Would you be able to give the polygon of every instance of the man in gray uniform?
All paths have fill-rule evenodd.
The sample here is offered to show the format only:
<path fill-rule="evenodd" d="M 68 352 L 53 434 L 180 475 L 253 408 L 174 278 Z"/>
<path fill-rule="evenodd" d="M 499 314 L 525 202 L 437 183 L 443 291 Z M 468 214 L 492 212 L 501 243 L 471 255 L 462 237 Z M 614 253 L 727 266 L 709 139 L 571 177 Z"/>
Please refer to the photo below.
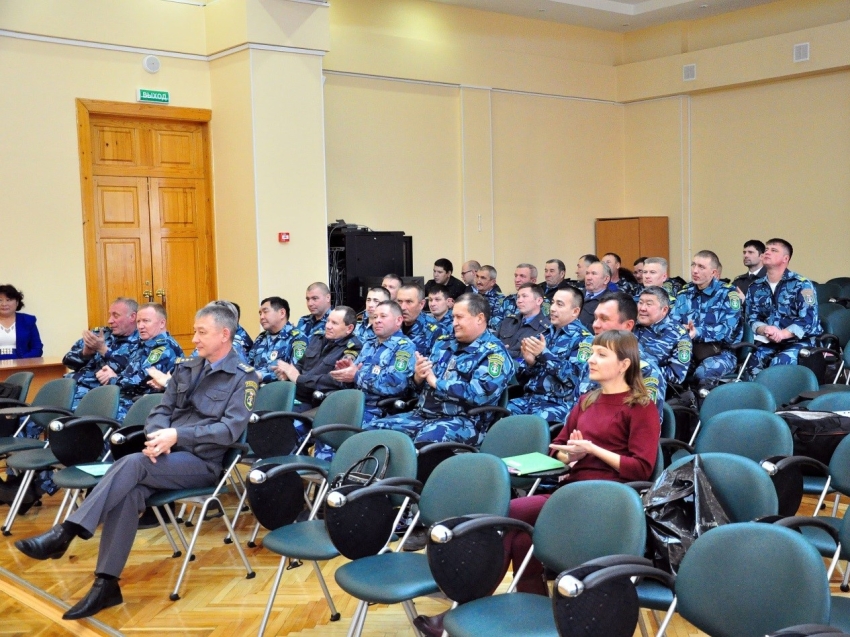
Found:
<path fill-rule="evenodd" d="M 83 503 L 66 521 L 43 534 L 16 542 L 16 547 L 27 556 L 41 560 L 62 558 L 74 537 L 91 538 L 99 524 L 103 524 L 93 587 L 84 598 L 63 615 L 63 619 L 81 619 L 123 602 L 118 582 L 132 546 L 146 498 L 158 490 L 198 488 L 214 485 L 220 476 L 227 447 L 238 440 L 247 426 L 257 389 L 257 379 L 252 367 L 240 362 L 231 342 L 238 326 L 235 316 L 224 306 L 206 306 L 196 314 L 193 339 L 199 357 L 185 359 L 176 367 L 161 404 L 153 409 L 145 425 L 147 440 L 143 451 L 118 459 Z"/>

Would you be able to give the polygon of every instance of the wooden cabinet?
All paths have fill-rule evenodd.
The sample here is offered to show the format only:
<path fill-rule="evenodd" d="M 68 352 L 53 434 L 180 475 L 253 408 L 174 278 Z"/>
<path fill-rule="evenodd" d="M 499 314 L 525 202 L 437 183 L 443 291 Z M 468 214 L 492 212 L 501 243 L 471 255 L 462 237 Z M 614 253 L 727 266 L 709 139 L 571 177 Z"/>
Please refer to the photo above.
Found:
<path fill-rule="evenodd" d="M 596 241 L 596 254 L 601 258 L 605 253 L 612 252 L 618 254 L 621 258 L 622 266 L 631 269 L 634 261 L 640 257 L 662 257 L 669 260 L 668 217 L 628 217 L 624 218 L 597 219 L 595 227 Z"/>

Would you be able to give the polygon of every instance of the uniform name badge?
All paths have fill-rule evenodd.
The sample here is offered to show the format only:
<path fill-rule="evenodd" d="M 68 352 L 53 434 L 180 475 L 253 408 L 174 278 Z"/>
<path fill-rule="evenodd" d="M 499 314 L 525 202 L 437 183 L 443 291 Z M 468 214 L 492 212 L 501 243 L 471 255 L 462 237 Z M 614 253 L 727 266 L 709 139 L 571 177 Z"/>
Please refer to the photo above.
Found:
<path fill-rule="evenodd" d="M 446 369 L 443 375 L 443 380 L 447 380 L 451 378 L 456 367 L 456 359 L 454 355 L 453 355 L 448 362 Z"/>
<path fill-rule="evenodd" d="M 372 370 L 372 374 L 375 375 L 379 375 L 381 371 L 381 369 L 380 365 L 377 365 L 377 364 L 373 366 Z"/>

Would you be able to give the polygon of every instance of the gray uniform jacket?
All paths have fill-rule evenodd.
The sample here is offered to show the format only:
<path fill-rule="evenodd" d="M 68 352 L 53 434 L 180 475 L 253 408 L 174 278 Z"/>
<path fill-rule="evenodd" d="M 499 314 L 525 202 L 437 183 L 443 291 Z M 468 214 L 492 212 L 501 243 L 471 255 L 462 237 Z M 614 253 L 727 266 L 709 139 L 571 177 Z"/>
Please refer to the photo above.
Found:
<path fill-rule="evenodd" d="M 171 427 L 176 428 L 178 439 L 173 451 L 188 451 L 210 464 L 221 466 L 228 445 L 238 440 L 247 426 L 258 387 L 256 374 L 251 366 L 241 363 L 237 353 L 231 349 L 217 369 L 211 371 L 198 382 L 206 360 L 199 357 L 184 359 L 178 362 L 161 404 L 154 408 L 148 418 L 145 427 L 146 433 Z"/>

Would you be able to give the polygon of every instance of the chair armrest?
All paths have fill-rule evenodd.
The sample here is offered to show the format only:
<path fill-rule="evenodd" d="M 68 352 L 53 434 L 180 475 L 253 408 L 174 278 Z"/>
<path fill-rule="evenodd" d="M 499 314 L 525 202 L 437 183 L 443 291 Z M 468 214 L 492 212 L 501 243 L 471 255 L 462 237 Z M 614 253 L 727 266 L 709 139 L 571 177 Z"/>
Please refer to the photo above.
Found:
<path fill-rule="evenodd" d="M 495 528 L 503 528 L 508 527 L 522 530 L 531 535 L 534 527 L 526 522 L 517 519 L 501 516 L 483 515 L 464 522 L 451 529 L 438 523 L 431 528 L 430 535 L 431 540 L 437 543 L 446 543 L 457 537 L 461 537 L 467 533 L 482 529 Z"/>
<path fill-rule="evenodd" d="M 10 407 L 21 407 L 30 406 L 26 402 L 10 398 L 0 398 L 0 409 Z"/>
<path fill-rule="evenodd" d="M 824 477 L 829 476 L 829 467 L 815 459 L 805 456 L 788 456 L 777 461 L 763 460 L 760 464 L 771 476 L 791 466 L 808 466 L 819 470 Z"/>
<path fill-rule="evenodd" d="M 112 433 L 109 439 L 111 444 L 118 445 L 122 445 L 136 440 L 140 437 L 145 438 L 146 434 L 144 430 L 136 430 L 135 428 L 131 431 L 127 432 L 121 431 L 127 428 L 122 428 Z"/>
<path fill-rule="evenodd" d="M 266 470 L 261 466 L 260 468 L 252 468 L 248 475 L 248 479 L 255 484 L 261 484 L 267 480 L 281 474 L 296 471 L 308 471 L 314 473 L 318 473 L 327 479 L 327 471 L 312 464 L 306 463 L 293 462 L 285 464 L 275 465 Z"/>
<path fill-rule="evenodd" d="M 728 349 L 738 352 L 737 351 L 746 349 L 750 349 L 755 350 L 758 346 L 754 343 L 746 342 L 742 341 L 742 342 L 729 345 Z"/>
<path fill-rule="evenodd" d="M 99 416 L 87 416 L 76 418 L 58 418 L 50 422 L 50 431 L 58 431 L 72 427 L 90 424 L 107 424 L 112 429 L 116 429 L 120 428 L 120 423 L 116 420 L 110 418 Z"/>
<path fill-rule="evenodd" d="M 243 454 L 246 454 L 250 452 L 250 447 L 248 444 L 239 442 L 234 442 L 227 446 L 231 449 L 235 449 L 239 451 Z"/>
<path fill-rule="evenodd" d="M 417 449 L 417 457 L 440 451 L 447 450 L 466 452 L 477 453 L 478 449 L 470 445 L 454 442 L 436 442 Z"/>
<path fill-rule="evenodd" d="M 466 414 L 470 417 L 474 417 L 488 413 L 493 413 L 505 417 L 510 416 L 511 412 L 503 407 L 495 406 L 482 406 L 470 409 Z"/>
<path fill-rule="evenodd" d="M 328 495 L 326 499 L 327 504 L 334 508 L 340 508 L 348 503 L 355 502 L 360 499 L 370 497 L 377 495 L 396 495 L 409 498 L 415 502 L 419 501 L 420 496 L 416 491 L 399 486 L 385 485 L 381 482 L 370 485 L 344 494 L 337 491 L 331 491 Z"/>
<path fill-rule="evenodd" d="M 252 423 L 265 421 L 266 420 L 276 418 L 289 418 L 309 421 L 312 425 L 312 419 L 308 416 L 304 416 L 295 412 L 285 411 L 271 411 L 259 414 L 255 414 L 251 421 Z"/>
<path fill-rule="evenodd" d="M 381 479 L 377 484 L 389 486 L 407 486 L 418 492 L 420 492 L 423 486 L 421 482 L 413 478 L 401 477 L 390 477 Z"/>
<path fill-rule="evenodd" d="M 671 438 L 660 438 L 659 443 L 663 449 L 685 450 L 691 455 L 695 453 L 694 447 L 680 440 Z"/>
<path fill-rule="evenodd" d="M 337 431 L 349 431 L 357 433 L 361 432 L 362 428 L 351 425 L 343 424 L 328 424 L 315 428 L 311 430 L 312 438 L 326 433 Z"/>
<path fill-rule="evenodd" d="M 634 563 L 607 567 L 591 573 L 582 580 L 569 575 L 565 575 L 557 580 L 557 587 L 559 592 L 566 597 L 576 597 L 584 592 L 614 580 L 633 577 L 649 578 L 656 579 L 672 591 L 675 591 L 675 576 L 650 565 Z"/>
<path fill-rule="evenodd" d="M 416 399 L 405 399 L 399 396 L 394 397 L 390 397 L 379 400 L 376 404 L 377 407 L 383 410 L 394 408 L 398 410 L 399 412 L 411 409 L 415 404 Z"/>
<path fill-rule="evenodd" d="M 699 413 L 696 409 L 682 405 L 671 405 L 670 406 L 674 413 L 685 413 L 690 414 L 699 419 Z"/>
<path fill-rule="evenodd" d="M 62 416 L 74 416 L 73 411 L 59 407 L 51 406 L 34 406 L 24 405 L 22 406 L 16 406 L 0 409 L 0 415 L 24 416 L 39 413 L 53 413 Z"/>
<path fill-rule="evenodd" d="M 795 516 L 778 519 L 774 523 L 776 525 L 798 530 L 802 527 L 816 527 L 830 535 L 836 544 L 840 544 L 839 530 L 835 528 L 820 518 L 816 517 Z"/>

